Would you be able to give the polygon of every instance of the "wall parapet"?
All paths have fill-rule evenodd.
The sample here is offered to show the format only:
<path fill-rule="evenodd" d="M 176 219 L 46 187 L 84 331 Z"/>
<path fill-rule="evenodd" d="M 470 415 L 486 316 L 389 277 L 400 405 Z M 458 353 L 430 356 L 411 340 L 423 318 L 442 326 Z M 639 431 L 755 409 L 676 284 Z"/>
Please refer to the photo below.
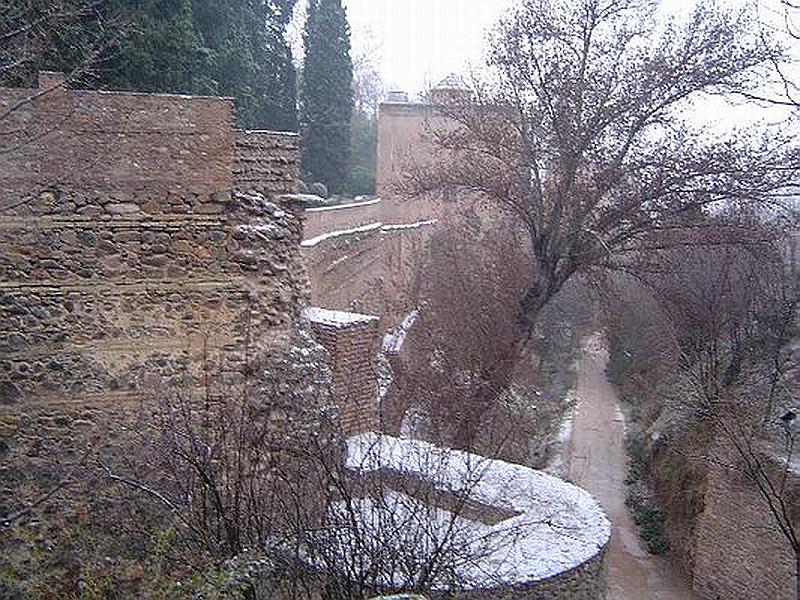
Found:
<path fill-rule="evenodd" d="M 310 321 L 315 339 L 329 352 L 332 371 L 332 390 L 334 401 L 338 407 L 342 428 L 347 436 L 379 429 L 378 386 L 375 359 L 380 343 L 380 318 L 376 316 L 311 307 L 303 310 L 303 316 Z"/>
<path fill-rule="evenodd" d="M 297 190 L 297 183 L 299 179 L 299 134 L 284 132 L 237 130 L 235 138 L 235 155 L 233 167 L 234 189 L 244 192 L 254 190 L 273 196 L 277 195 L 294 194 Z"/>

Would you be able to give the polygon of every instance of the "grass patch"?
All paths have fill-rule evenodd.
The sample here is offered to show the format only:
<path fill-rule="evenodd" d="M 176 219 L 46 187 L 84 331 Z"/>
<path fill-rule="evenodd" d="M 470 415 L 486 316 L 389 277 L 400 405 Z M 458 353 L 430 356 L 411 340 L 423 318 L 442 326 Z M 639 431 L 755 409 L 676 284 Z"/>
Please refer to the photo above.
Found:
<path fill-rule="evenodd" d="M 628 457 L 628 467 L 625 480 L 627 488 L 625 505 L 631 510 L 634 521 L 639 528 L 639 534 L 647 549 L 652 554 L 659 555 L 669 551 L 669 544 L 665 535 L 664 528 L 666 516 L 655 503 L 644 481 L 647 470 L 647 459 L 644 441 L 641 435 L 629 435 L 626 439 L 626 450 Z"/>
<path fill-rule="evenodd" d="M 629 491 L 626 500 L 626 504 L 631 511 L 633 518 L 639 529 L 639 534 L 647 549 L 651 554 L 658 555 L 663 554 L 669 550 L 669 544 L 664 533 L 665 515 L 661 510 L 654 506 L 652 502 L 645 494 Z"/>

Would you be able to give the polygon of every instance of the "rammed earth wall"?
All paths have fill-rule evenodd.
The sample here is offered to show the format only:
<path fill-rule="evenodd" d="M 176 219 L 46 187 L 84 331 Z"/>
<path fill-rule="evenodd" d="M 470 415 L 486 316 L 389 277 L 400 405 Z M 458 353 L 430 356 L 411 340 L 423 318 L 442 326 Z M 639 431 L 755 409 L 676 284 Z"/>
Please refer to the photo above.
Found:
<path fill-rule="evenodd" d="M 355 214 L 339 213 L 337 218 L 347 217 L 357 224 L 352 229 L 326 230 L 322 234 L 333 234 L 310 245 L 305 241 L 302 251 L 309 277 L 313 305 L 340 310 L 353 310 L 381 316 L 383 330 L 394 326 L 415 307 L 415 294 L 418 279 L 428 255 L 428 243 L 436 228 L 436 219 L 401 222 L 399 227 L 395 222 L 370 222 L 363 228 L 358 227 L 362 219 L 357 216 L 363 211 L 374 212 L 376 205 L 366 205 Z M 316 219 L 317 214 L 306 211 L 306 218 Z M 306 229 L 304 239 L 313 241 Z"/>
<path fill-rule="evenodd" d="M 780 532 L 765 500 L 759 493 L 754 482 L 748 479 L 740 469 L 741 463 L 735 452 L 720 437 L 711 450 L 705 508 L 698 521 L 695 537 L 693 588 L 704 600 L 732 599 L 743 600 L 796 600 L 796 568 L 794 554 L 788 541 Z M 800 477 L 795 473 L 790 473 L 786 483 L 787 497 L 790 508 L 800 493 Z M 774 469 L 771 474 L 773 483 L 781 480 L 779 467 L 763 455 L 760 460 Z M 796 521 L 795 528 L 800 527 Z"/>

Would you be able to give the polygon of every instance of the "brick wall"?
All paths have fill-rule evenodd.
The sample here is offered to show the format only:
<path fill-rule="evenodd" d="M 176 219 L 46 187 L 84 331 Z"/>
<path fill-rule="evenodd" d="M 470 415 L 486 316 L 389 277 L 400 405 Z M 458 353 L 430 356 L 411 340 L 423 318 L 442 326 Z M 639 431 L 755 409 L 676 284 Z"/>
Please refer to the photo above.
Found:
<path fill-rule="evenodd" d="M 370 431 L 380 431 L 375 360 L 379 348 L 380 338 L 379 318 L 374 316 L 312 308 L 305 313 L 310 320 L 315 339 L 328 351 L 331 359 L 333 399 L 338 407 L 343 432 L 348 436 Z"/>
<path fill-rule="evenodd" d="M 270 195 L 292 194 L 296 192 L 299 178 L 299 135 L 292 133 L 261 131 L 237 131 L 235 141 L 235 154 L 233 170 L 235 190 L 244 192 L 255 190 Z"/>
<path fill-rule="evenodd" d="M 0 191 L 4 196 L 30 192 L 41 186 L 106 193 L 133 194 L 172 192 L 206 194 L 232 188 L 232 151 L 234 139 L 234 105 L 231 99 L 69 90 L 58 88 L 21 105 L 0 122 L 0 144 L 5 150 L 0 156 Z M 0 89 L 0 113 L 35 95 L 40 90 Z"/>
<path fill-rule="evenodd" d="M 796 600 L 795 575 L 795 557 L 788 542 L 779 531 L 765 501 L 759 494 L 753 482 L 748 480 L 738 469 L 725 467 L 739 465 L 739 460 L 733 450 L 718 440 L 710 453 L 714 460 L 710 461 L 705 506 L 697 524 L 694 557 L 693 588 L 704 600 Z M 791 474 L 787 489 L 797 490 L 800 480 L 797 474 Z"/>

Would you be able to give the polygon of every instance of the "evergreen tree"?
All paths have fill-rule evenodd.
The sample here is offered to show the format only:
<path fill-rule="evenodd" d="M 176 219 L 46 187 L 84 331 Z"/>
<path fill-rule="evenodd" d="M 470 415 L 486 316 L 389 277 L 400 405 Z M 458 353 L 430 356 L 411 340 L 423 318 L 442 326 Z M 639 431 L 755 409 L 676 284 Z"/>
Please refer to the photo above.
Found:
<path fill-rule="evenodd" d="M 211 58 L 211 76 L 217 83 L 218 93 L 236 97 L 239 122 L 243 127 L 276 129 L 297 131 L 296 77 L 290 48 L 285 36 L 286 28 L 291 18 L 295 0 L 193 0 L 196 22 L 206 50 Z"/>
<path fill-rule="evenodd" d="M 270 0 L 268 4 L 267 25 L 267 46 L 270 59 L 264 98 L 265 102 L 263 109 L 265 116 L 264 120 L 274 129 L 286 131 L 298 131 L 297 96 L 297 78 L 291 48 L 286 38 L 286 30 L 292 18 L 296 0 Z"/>
<path fill-rule="evenodd" d="M 196 31 L 191 0 L 106 0 L 107 12 L 116 15 L 125 28 L 125 34 L 110 57 L 101 66 L 99 73 L 101 85 L 108 88 L 152 92 L 191 93 L 214 93 L 216 89 L 215 82 L 208 75 L 207 57 L 202 50 L 201 40 Z"/>
<path fill-rule="evenodd" d="M 98 39 L 109 37 L 103 23 L 117 23 L 120 34 L 113 47 L 93 65 L 93 76 L 71 84 L 122 90 L 233 96 L 236 100 L 239 125 L 250 128 L 297 130 L 296 75 L 285 33 L 296 0 L 47 0 L 61 8 L 65 15 L 78 15 L 68 19 L 54 18 L 47 21 L 39 15 L 56 11 L 37 7 L 39 0 L 14 0 L 14 10 L 0 11 L 0 30 L 13 32 L 29 22 L 45 22 L 48 26 L 31 30 L 19 38 L 18 48 L 26 50 L 26 61 L 8 60 L 8 64 L 21 64 L 17 69 L 2 69 L 2 82 L 14 85 L 35 85 L 37 69 L 55 69 L 69 72 L 98 45 Z M 23 53 L 12 49 L 5 53 L 15 59 Z"/>
<path fill-rule="evenodd" d="M 340 0 L 311 0 L 304 34 L 305 54 L 301 102 L 302 158 L 303 170 L 311 180 L 323 182 L 334 193 L 341 193 L 345 189 L 348 177 L 351 117 L 353 106 L 352 80 L 353 68 L 350 53 L 350 33 L 345 11 Z"/>

